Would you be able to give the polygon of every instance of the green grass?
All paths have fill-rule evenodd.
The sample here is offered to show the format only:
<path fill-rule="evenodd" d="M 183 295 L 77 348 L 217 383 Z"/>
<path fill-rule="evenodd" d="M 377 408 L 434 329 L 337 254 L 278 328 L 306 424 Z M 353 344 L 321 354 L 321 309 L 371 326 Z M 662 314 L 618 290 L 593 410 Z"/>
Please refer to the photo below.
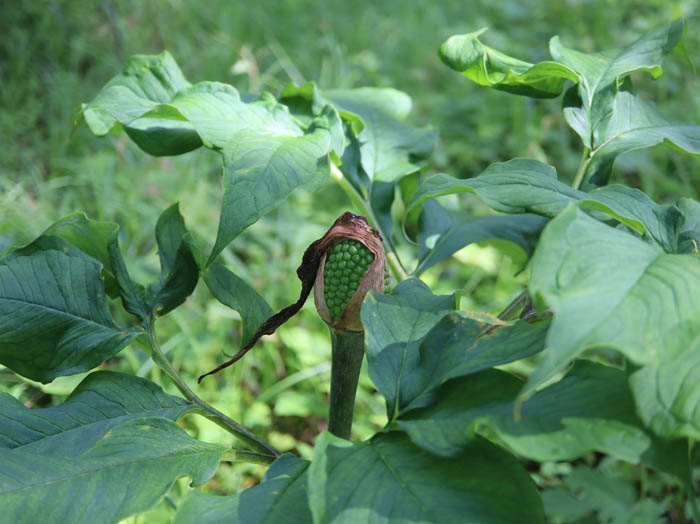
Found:
<path fill-rule="evenodd" d="M 557 166 L 561 177 L 571 180 L 579 161 L 578 141 L 562 120 L 559 101 L 533 101 L 478 87 L 440 64 L 436 49 L 448 36 L 488 26 L 485 43 L 530 62 L 548 58 L 546 40 L 558 33 L 565 44 L 588 52 L 627 42 L 649 29 L 685 14 L 690 27 L 685 43 L 691 57 L 700 51 L 700 9 L 695 1 L 540 1 L 344 2 L 262 1 L 257 3 L 113 0 L 90 3 L 75 1 L 4 2 L 0 16 L 8 29 L 0 40 L 0 137 L 0 251 L 32 240 L 53 221 L 76 210 L 85 211 L 91 218 L 119 222 L 126 261 L 135 280 L 148 281 L 157 274 L 158 263 L 153 228 L 160 212 L 177 199 L 187 224 L 201 243 L 210 246 L 216 231 L 220 193 L 220 164 L 217 156 L 203 150 L 166 160 L 148 157 L 121 135 L 98 140 L 81 126 L 72 133 L 73 119 L 82 102 L 90 100 L 131 54 L 170 51 L 191 80 L 225 80 L 243 91 L 278 93 L 288 81 L 314 80 L 323 87 L 391 86 L 408 92 L 414 100 L 414 123 L 437 127 L 441 139 L 427 172 L 442 171 L 461 177 L 473 176 L 491 163 L 520 156 L 537 158 Z M 295 319 L 261 342 L 241 362 L 198 386 L 198 395 L 279 446 L 309 457 L 313 440 L 326 424 L 330 347 L 327 330 L 310 300 Z M 321 235 L 344 209 L 354 211 L 340 189 L 330 181 L 315 194 L 299 193 L 242 234 L 222 255 L 222 261 L 247 280 L 277 309 L 295 301 L 300 287 L 294 274 L 306 246 Z M 190 384 L 237 349 L 241 330 L 236 314 L 214 301 L 202 284 L 186 304 L 158 322 L 163 347 Z M 515 295 L 525 279 L 513 263 L 493 248 L 471 247 L 423 275 L 436 292 L 467 291 L 461 307 L 496 312 Z M 700 194 L 697 162 L 666 147 L 620 158 L 614 179 L 640 187 L 661 201 Z M 680 56 L 672 55 L 665 61 L 664 74 L 657 82 L 636 74 L 639 90 L 653 98 L 669 118 L 700 123 L 700 92 L 691 71 Z M 43 389 L 0 369 L 0 388 L 35 406 L 58 402 L 73 383 L 69 379 Z M 385 423 L 384 406 L 363 371 L 353 433 L 360 439 Z M 263 469 L 256 466 L 222 467 L 208 487 L 213 492 L 230 493 L 258 479 Z M 147 376 L 175 391 L 141 351 L 130 348 L 105 366 Z M 190 416 L 184 424 L 201 439 L 229 442 L 230 437 L 208 421 Z M 168 521 L 173 511 L 164 501 L 148 521 Z M 460 199 L 462 209 L 479 208 L 474 196 Z M 181 483 L 170 495 L 175 499 L 187 488 Z"/>

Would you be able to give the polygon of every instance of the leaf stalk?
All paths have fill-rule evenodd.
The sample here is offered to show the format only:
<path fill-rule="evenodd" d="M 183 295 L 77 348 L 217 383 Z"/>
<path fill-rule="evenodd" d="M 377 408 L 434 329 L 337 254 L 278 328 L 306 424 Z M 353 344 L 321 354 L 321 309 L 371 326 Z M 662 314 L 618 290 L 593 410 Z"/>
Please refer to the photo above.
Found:
<path fill-rule="evenodd" d="M 572 183 L 572 187 L 578 190 L 584 178 L 591 160 L 592 158 L 591 149 L 585 146 L 580 161 L 576 174 Z"/>
<path fill-rule="evenodd" d="M 387 262 L 394 275 L 400 282 L 410 277 L 398 257 L 388 236 L 383 231 L 378 221 L 375 216 L 370 204 L 366 202 L 353 185 L 347 179 L 339 168 L 333 163 L 331 163 L 331 176 L 339 185 L 348 196 L 355 206 L 362 210 L 369 222 L 379 233 L 382 238 L 385 248 Z"/>
<path fill-rule="evenodd" d="M 257 437 L 243 426 L 204 401 L 194 393 L 179 375 L 162 351 L 157 339 L 154 326 L 150 325 L 146 330 L 152 357 L 157 366 L 172 380 L 178 389 L 187 400 L 198 406 L 200 414 L 211 420 L 218 425 L 261 454 L 268 456 L 271 462 L 281 454 L 276 448 Z"/>

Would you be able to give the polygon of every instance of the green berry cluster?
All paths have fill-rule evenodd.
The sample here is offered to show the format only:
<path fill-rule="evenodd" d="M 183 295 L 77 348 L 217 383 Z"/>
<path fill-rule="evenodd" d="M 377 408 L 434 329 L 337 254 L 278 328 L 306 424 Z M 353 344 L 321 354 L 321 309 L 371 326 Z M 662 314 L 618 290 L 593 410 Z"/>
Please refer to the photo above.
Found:
<path fill-rule="evenodd" d="M 345 239 L 335 244 L 326 260 L 324 271 L 324 297 L 330 314 L 333 319 L 339 316 L 353 295 L 374 258 L 374 254 L 360 242 L 349 239 Z"/>

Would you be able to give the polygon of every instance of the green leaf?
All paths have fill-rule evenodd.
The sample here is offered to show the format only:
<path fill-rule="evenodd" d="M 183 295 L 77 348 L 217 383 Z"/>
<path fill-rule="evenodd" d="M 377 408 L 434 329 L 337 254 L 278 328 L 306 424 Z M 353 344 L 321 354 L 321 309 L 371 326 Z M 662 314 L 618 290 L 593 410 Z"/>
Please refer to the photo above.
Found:
<path fill-rule="evenodd" d="M 517 455 L 540 461 L 571 461 L 591 451 L 599 451 L 633 463 L 643 463 L 674 474 L 682 480 L 688 474 L 687 445 L 683 439 L 667 442 L 650 435 L 636 415 L 635 406 L 624 371 L 586 361 L 577 361 L 572 370 L 559 382 L 534 394 L 521 408 L 517 420 L 515 416 L 515 400 L 523 384 L 520 380 L 504 372 L 494 369 L 446 382 L 439 390 L 434 405 L 406 412 L 396 422 L 409 435 L 414 443 L 433 453 L 448 457 L 458 455 L 464 445 L 468 445 L 476 431 L 502 444 Z"/>
<path fill-rule="evenodd" d="M 287 106 L 292 116 L 305 130 L 313 124 L 315 118 L 325 113 L 329 119 L 331 135 L 332 149 L 338 157 L 343 157 L 346 145 L 346 139 L 342 120 L 337 110 L 324 98 L 314 82 L 308 82 L 300 87 L 289 82 L 280 95 L 280 102 Z M 360 126 L 364 125 L 358 119 L 351 122 Z"/>
<path fill-rule="evenodd" d="M 3 517 L 10 522 L 75 523 L 111 523 L 148 509 L 159 501 L 177 478 L 188 475 L 196 486 L 207 481 L 215 471 L 225 447 L 201 442 L 193 439 L 173 421 L 162 418 L 138 418 L 125 421 L 105 430 L 89 448 L 75 455 L 75 443 L 70 433 L 52 438 L 52 445 L 38 454 L 28 448 L 0 449 L 0 504 L 3 509 Z"/>
<path fill-rule="evenodd" d="M 529 291 L 539 310 L 549 306 L 555 313 L 547 341 L 548 348 L 540 365 L 531 375 L 522 394 L 529 394 L 541 383 L 561 370 L 584 349 L 599 347 L 611 347 L 621 352 L 637 365 L 664 368 L 681 365 L 683 355 L 689 359 L 700 340 L 700 256 L 668 254 L 654 244 L 645 242 L 626 232 L 604 225 L 575 208 L 569 208 L 546 227 L 532 261 L 532 270 Z M 686 389 L 682 398 L 677 397 L 685 376 L 665 372 L 657 384 L 647 383 L 665 404 L 672 398 L 685 404 L 680 413 L 683 425 L 665 429 L 664 436 L 681 435 L 689 431 L 696 435 L 700 422 L 694 413 L 695 399 Z M 694 391 L 694 383 L 686 385 Z M 637 397 L 638 408 L 643 409 Z"/>
<path fill-rule="evenodd" d="M 279 103 L 268 93 L 255 100 L 243 100 L 237 90 L 230 85 L 216 82 L 202 82 L 192 86 L 186 81 L 170 55 L 165 53 L 155 56 L 135 56 L 130 59 L 124 72 L 113 79 L 82 112 L 93 133 L 103 135 L 120 123 L 129 136 L 145 151 L 155 155 L 173 155 L 183 153 L 201 145 L 221 151 L 224 161 L 224 194 L 219 228 L 216 243 L 207 263 L 212 262 L 230 241 L 247 227 L 284 200 L 298 187 L 316 189 L 322 184 L 329 170 L 328 155 L 333 147 L 342 148 L 337 142 L 342 130 L 338 114 L 332 107 L 326 106 L 302 127 L 285 106 Z M 130 310 L 139 310 L 133 303 Z M 177 302 L 173 297 L 168 302 Z"/>
<path fill-rule="evenodd" d="M 518 247 L 527 259 L 533 252 L 539 238 L 539 234 L 548 221 L 544 218 L 533 214 L 517 214 L 508 216 L 492 216 L 459 222 L 451 219 L 451 224 L 443 231 L 425 237 L 419 246 L 425 254 L 421 258 L 413 274 L 417 276 L 442 261 L 469 244 L 497 239 L 503 239 Z"/>
<path fill-rule="evenodd" d="M 533 325 L 521 320 L 511 323 L 505 323 L 487 315 L 477 316 L 473 314 L 451 313 L 441 319 L 423 338 L 419 343 L 408 347 L 402 363 L 400 381 L 397 385 L 399 392 L 398 405 L 402 411 L 422 406 L 433 402 L 431 395 L 438 386 L 446 380 L 475 373 L 491 367 L 504 364 L 530 356 L 542 350 L 549 323 L 546 320 Z"/>
<path fill-rule="evenodd" d="M 45 231 L 44 235 L 58 236 L 69 242 L 86 254 L 102 263 L 102 273 L 107 294 L 112 298 L 120 297 L 126 310 L 140 318 L 144 324 L 150 323 L 152 315 L 151 310 L 145 298 L 146 291 L 143 287 L 131 280 L 121 254 L 118 241 L 119 226 L 114 223 L 91 220 L 83 213 L 74 213 L 54 223 Z"/>
<path fill-rule="evenodd" d="M 147 291 L 148 297 L 148 309 L 162 316 L 183 303 L 194 290 L 199 278 L 199 267 L 194 253 L 201 254 L 193 238 L 187 231 L 184 220 L 179 211 L 179 204 L 175 203 L 164 211 L 158 219 L 155 229 L 156 238 L 161 267 L 161 276 L 159 281 L 149 286 Z"/>
<path fill-rule="evenodd" d="M 186 79 L 170 54 L 165 51 L 159 55 L 135 55 L 129 58 L 121 74 L 112 78 L 91 102 L 83 105 L 81 115 L 92 132 L 99 137 L 123 129 L 145 151 L 156 156 L 181 154 L 202 146 L 202 141 L 192 126 L 175 108 L 158 106 L 170 102 L 179 91 L 187 88 L 191 85 Z M 143 116 L 151 112 L 150 118 Z"/>
<path fill-rule="evenodd" d="M 87 450 L 112 427 L 130 419 L 148 417 L 162 417 L 175 421 L 196 407 L 183 399 L 166 394 L 156 384 L 138 377 L 110 371 L 97 371 L 89 375 L 80 383 L 63 404 L 42 409 L 29 409 L 8 394 L 0 394 L 0 448 L 13 449 L 19 448 L 35 454 L 51 454 L 55 441 L 64 442 L 64 452 L 76 457 Z"/>
<path fill-rule="evenodd" d="M 274 314 L 273 310 L 261 296 L 248 284 L 222 265 L 218 263 L 214 263 L 207 268 L 204 274 L 204 281 L 211 292 L 218 301 L 236 311 L 240 314 L 242 323 L 241 348 L 247 344 L 260 326 L 265 320 Z"/>
<path fill-rule="evenodd" d="M 34 380 L 49 382 L 58 376 L 74 374 L 90 370 L 123 349 L 139 333 L 119 328 L 114 322 L 108 308 L 103 282 L 100 277 L 100 263 L 59 237 L 43 236 L 27 246 L 13 252 L 0 261 L 0 362 L 18 373 Z"/>
<path fill-rule="evenodd" d="M 642 100 L 637 96 L 626 91 L 619 91 L 614 95 L 607 113 L 593 128 L 593 149 L 590 154 L 590 162 L 584 182 L 585 186 L 599 186 L 607 184 L 611 174 L 613 165 L 618 156 L 624 153 L 664 143 L 672 145 L 675 149 L 683 151 L 700 159 L 700 125 L 674 124 L 669 122 L 659 113 L 654 104 Z"/>
<path fill-rule="evenodd" d="M 559 497 L 552 497 L 552 490 L 543 491 L 543 496 L 548 517 L 566 517 L 565 522 L 573 522 L 572 519 L 584 513 L 594 513 L 598 516 L 595 522 L 613 522 L 619 524 L 662 524 L 667 521 L 663 516 L 666 510 L 664 505 L 652 499 L 643 500 L 638 502 L 634 487 L 625 480 L 582 466 L 578 466 L 564 478 L 564 486 L 569 489 L 554 491 Z M 560 503 L 556 504 L 557 499 Z"/>
<path fill-rule="evenodd" d="M 464 180 L 441 174 L 435 175 L 424 182 L 415 193 L 407 207 L 407 214 L 430 199 L 446 195 L 464 192 L 475 193 L 496 211 L 507 213 L 534 213 L 554 218 L 571 203 L 580 202 L 580 207 L 602 213 L 599 217 L 605 219 L 612 217 L 640 234 L 645 235 L 669 252 L 677 252 L 676 240 L 678 223 L 681 219 L 681 213 L 674 208 L 661 207 L 641 191 L 619 185 L 608 186 L 588 192 L 577 190 L 559 181 L 553 168 L 534 160 L 515 159 L 507 162 L 493 164 L 477 177 Z M 509 234 L 503 233 L 503 237 L 509 238 Z"/>
<path fill-rule="evenodd" d="M 55 222 L 44 231 L 43 236 L 57 236 L 63 238 L 88 255 L 97 260 L 103 265 L 103 270 L 113 276 L 113 272 L 108 246 L 110 242 L 117 238 L 119 227 L 116 223 L 91 220 L 84 213 L 78 212 L 67 216 Z"/>
<path fill-rule="evenodd" d="M 410 345 L 415 343 L 423 337 L 443 316 L 457 307 L 459 298 L 455 294 L 440 296 L 433 295 L 425 284 L 417 279 L 407 279 L 394 288 L 391 295 L 368 293 L 362 306 L 361 319 L 366 331 L 367 346 L 366 351 L 370 377 L 377 388 L 387 400 L 387 408 L 391 418 L 398 398 L 396 389 L 400 379 L 403 357 Z"/>
<path fill-rule="evenodd" d="M 622 78 L 636 71 L 647 71 L 656 79 L 662 74 L 661 63 L 663 58 L 682 38 L 684 31 L 684 22 L 680 19 L 661 27 L 642 36 L 634 42 L 624 47 L 591 54 L 583 53 L 563 46 L 557 36 L 550 41 L 550 52 L 556 61 L 567 67 L 578 76 L 578 94 L 582 103 L 580 108 L 565 108 L 564 113 L 568 123 L 581 137 L 585 145 L 592 149 L 596 148 L 594 130 L 601 119 L 607 116 L 610 111 L 610 97 L 614 95 Z"/>
<path fill-rule="evenodd" d="M 390 243 L 393 230 L 391 208 L 394 201 L 395 185 L 403 177 L 419 170 L 423 165 L 422 160 L 429 156 L 435 147 L 437 136 L 434 130 L 411 127 L 404 122 L 412 107 L 412 102 L 409 96 L 395 89 L 367 87 L 349 90 L 330 90 L 322 92 L 322 96 L 334 105 L 344 119 L 349 122 L 354 135 L 350 140 L 350 144 L 355 139 L 359 146 L 359 158 L 343 157 L 343 172 L 347 172 L 354 185 L 365 184 L 360 190 L 369 202 L 378 225 Z M 358 120 L 363 126 L 357 125 Z"/>
<path fill-rule="evenodd" d="M 398 90 L 387 88 L 373 88 L 368 87 L 349 90 L 326 90 L 321 93 L 324 98 L 333 104 L 344 118 L 360 118 L 364 126 L 357 136 L 360 143 L 361 163 L 363 169 L 369 178 L 391 183 L 420 168 L 420 164 L 412 163 L 411 157 L 424 158 L 432 152 L 436 141 L 436 135 L 433 130 L 410 127 L 403 122 L 411 110 L 412 102 L 409 96 Z"/>
<path fill-rule="evenodd" d="M 631 372 L 630 377 L 630 385 L 635 397 L 640 418 L 655 432 L 664 438 L 687 437 L 695 439 L 700 435 L 700 401 L 700 337 L 696 336 L 697 328 L 688 322 L 684 322 L 675 332 L 668 335 L 668 340 L 663 348 L 663 356 L 644 366 Z"/>
<path fill-rule="evenodd" d="M 234 496 L 227 497 L 215 496 L 195 492 L 189 495 L 176 514 L 174 524 L 212 524 L 238 522 L 249 524 L 276 522 L 306 524 L 312 521 L 308 503 L 307 471 L 309 467 L 309 461 L 300 459 L 288 453 L 278 458 L 267 471 L 261 483 Z"/>
<path fill-rule="evenodd" d="M 214 261 L 223 249 L 246 228 L 282 202 L 297 188 L 316 189 L 325 181 L 330 169 L 328 154 L 331 146 L 329 128 L 317 127 L 304 136 L 265 135 L 249 130 L 239 132 L 236 139 L 222 151 L 224 159 L 223 197 L 220 221 L 216 241 L 208 260 L 208 264 Z"/>
<path fill-rule="evenodd" d="M 560 95 L 567 79 L 577 83 L 578 77 L 571 69 L 555 62 L 547 61 L 533 64 L 511 57 L 481 43 L 477 38 L 487 30 L 484 28 L 476 32 L 460 35 L 454 35 L 441 45 L 439 55 L 442 61 L 449 67 L 459 72 L 477 84 L 512 93 L 537 98 L 551 98 Z"/>
<path fill-rule="evenodd" d="M 405 410 L 431 403 L 430 395 L 443 381 L 529 356 L 542 349 L 547 323 L 532 325 L 522 321 L 506 324 L 488 316 L 477 317 L 450 311 L 456 306 L 454 296 L 435 296 L 412 278 L 398 285 L 391 295 L 371 294 L 364 301 L 361 317 L 367 334 L 367 354 L 370 377 L 381 394 L 386 398 L 388 415 L 391 420 Z"/>
<path fill-rule="evenodd" d="M 681 198 L 678 202 L 677 207 L 683 215 L 684 219 L 678 235 L 678 253 L 686 253 L 697 252 L 700 242 L 700 202 L 687 198 Z"/>
<path fill-rule="evenodd" d="M 430 454 L 413 445 L 405 435 L 397 432 L 380 434 L 367 441 L 355 443 L 340 439 L 324 432 L 317 441 L 313 459 L 309 472 L 309 499 L 315 523 L 347 523 L 370 522 L 395 523 L 418 522 L 462 523 L 466 522 L 521 523 L 533 524 L 544 521 L 542 502 L 530 477 L 512 456 L 484 440 L 476 439 L 457 457 L 447 459 Z"/>
<path fill-rule="evenodd" d="M 173 108 L 195 129 L 206 147 L 218 149 L 226 148 L 229 143 L 236 140 L 239 131 L 254 130 L 261 135 L 282 136 L 300 136 L 304 133 L 292 119 L 286 106 L 278 103 L 272 96 L 265 94 L 259 99 L 249 103 L 244 102 L 235 88 L 227 84 L 205 81 L 179 91 L 167 106 Z M 147 118 L 155 116 L 153 112 L 143 115 Z"/>

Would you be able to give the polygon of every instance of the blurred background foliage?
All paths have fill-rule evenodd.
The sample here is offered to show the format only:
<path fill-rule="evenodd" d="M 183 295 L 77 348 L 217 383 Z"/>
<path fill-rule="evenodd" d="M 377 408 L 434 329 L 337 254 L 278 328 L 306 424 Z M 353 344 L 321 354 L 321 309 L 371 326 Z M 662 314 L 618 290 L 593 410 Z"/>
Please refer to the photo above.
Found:
<path fill-rule="evenodd" d="M 537 101 L 482 88 L 446 68 L 437 57 L 437 48 L 447 37 L 488 26 L 482 41 L 510 55 L 533 62 L 549 59 L 547 41 L 558 33 L 565 45 L 591 52 L 630 42 L 646 31 L 683 15 L 687 20 L 686 48 L 692 58 L 700 53 L 700 7 L 696 0 L 408 1 L 313 2 L 300 0 L 216 1 L 155 0 L 39 1 L 0 4 L 0 104 L 0 252 L 33 239 L 54 221 L 74 211 L 85 211 L 90 218 L 120 223 L 120 241 L 133 278 L 143 282 L 156 278 L 158 265 L 153 229 L 159 213 L 177 199 L 188 226 L 203 245 L 211 246 L 216 232 L 220 194 L 220 158 L 202 149 L 180 157 L 157 159 L 140 152 L 123 134 L 97 139 L 83 126 L 72 128 L 80 103 L 90 100 L 131 54 L 171 52 L 190 81 L 217 80 L 229 83 L 244 92 L 277 94 L 289 82 L 316 81 L 322 88 L 372 86 L 394 87 L 408 93 L 414 101 L 413 124 L 434 126 L 440 134 L 439 144 L 425 173 L 443 172 L 460 177 L 472 177 L 493 162 L 519 157 L 534 157 L 557 167 L 560 177 L 570 181 L 580 160 L 579 142 L 560 116 L 561 99 Z M 199 395 L 279 448 L 309 457 L 315 436 L 326 426 L 330 347 L 327 330 L 309 301 L 301 313 L 236 365 L 198 386 Z M 276 310 L 295 300 L 300 287 L 294 272 L 308 243 L 319 237 L 342 211 L 353 208 L 332 180 L 314 194 L 300 192 L 245 232 L 222 255 L 222 261 L 254 285 Z M 237 347 L 240 327 L 236 313 L 217 303 L 202 284 L 186 304 L 158 322 L 163 347 L 188 381 L 222 361 Z M 462 308 L 498 312 L 517 294 L 525 279 L 514 262 L 492 247 L 470 246 L 422 276 L 435 292 L 465 291 Z M 613 181 L 641 188 L 662 202 L 700 194 L 697 161 L 664 147 L 626 155 L 617 162 Z M 694 71 L 675 53 L 665 60 L 663 77 L 655 81 L 644 75 L 634 75 L 637 89 L 654 100 L 668 119 L 700 123 L 700 96 Z M 66 377 L 46 386 L 31 383 L 0 367 L 0 391 L 8 391 L 32 407 L 59 403 L 83 377 Z M 384 405 L 363 372 L 353 434 L 364 439 L 385 422 Z M 264 469 L 255 465 L 222 467 L 206 489 L 228 494 L 257 482 Z M 104 366 L 148 377 L 174 391 L 142 351 L 130 348 Z M 201 440 L 231 440 L 218 427 L 199 417 L 188 417 L 184 423 Z M 172 514 L 170 503 L 188 485 L 182 480 L 167 499 L 142 521 L 167 521 Z M 537 473 L 543 486 L 556 481 L 567 468 L 549 464 Z M 462 208 L 475 212 L 483 209 L 474 197 L 462 198 Z M 619 475 L 638 475 L 628 468 Z M 584 466 L 598 464 L 592 456 Z"/>

